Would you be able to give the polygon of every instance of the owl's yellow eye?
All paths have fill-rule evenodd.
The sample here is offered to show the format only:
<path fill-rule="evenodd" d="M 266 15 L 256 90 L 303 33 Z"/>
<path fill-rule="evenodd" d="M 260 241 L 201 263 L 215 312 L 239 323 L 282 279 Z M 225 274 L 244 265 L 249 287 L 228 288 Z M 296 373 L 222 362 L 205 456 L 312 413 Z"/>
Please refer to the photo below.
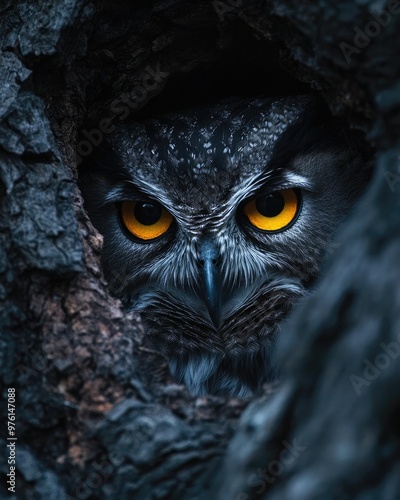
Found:
<path fill-rule="evenodd" d="M 260 196 L 244 205 L 244 212 L 251 224 L 258 229 L 265 231 L 269 231 L 273 232 L 282 230 L 288 226 L 296 217 L 298 213 L 300 204 L 300 199 L 296 190 L 292 189 L 284 189 Z"/>
<path fill-rule="evenodd" d="M 154 201 L 124 201 L 121 206 L 121 213 L 123 224 L 130 233 L 139 239 L 148 241 L 156 238 L 166 233 L 173 221 L 172 215 L 163 207 L 158 203 Z"/>

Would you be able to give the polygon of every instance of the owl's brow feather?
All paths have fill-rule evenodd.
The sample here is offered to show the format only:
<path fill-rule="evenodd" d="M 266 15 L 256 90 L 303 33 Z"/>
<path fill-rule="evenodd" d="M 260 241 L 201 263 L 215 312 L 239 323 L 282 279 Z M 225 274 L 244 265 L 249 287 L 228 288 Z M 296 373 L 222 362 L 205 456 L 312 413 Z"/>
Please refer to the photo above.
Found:
<path fill-rule="evenodd" d="M 240 202 L 248 199 L 261 192 L 271 192 L 282 189 L 295 188 L 311 190 L 313 189 L 313 184 L 307 177 L 290 171 L 283 168 L 277 169 L 268 169 L 262 173 L 250 178 L 248 182 L 242 186 L 237 195 L 238 200 L 235 199 L 235 195 L 232 196 L 232 200 Z M 240 196 L 243 192 L 244 196 Z"/>
<path fill-rule="evenodd" d="M 145 181 L 141 181 L 142 186 L 139 187 L 135 182 L 129 180 L 125 180 L 111 188 L 105 197 L 102 206 L 111 203 L 121 201 L 128 199 L 143 199 L 143 197 L 153 197 L 161 202 L 168 203 L 168 197 L 163 201 L 162 190 L 150 183 Z M 273 177 L 274 171 L 267 169 L 263 173 L 252 177 L 232 195 L 229 205 L 236 206 L 245 200 L 259 192 L 265 185 L 269 183 Z M 313 186 L 312 182 L 304 176 L 288 171 L 282 169 L 280 178 L 275 178 L 273 189 L 300 188 L 312 190 Z"/>
<path fill-rule="evenodd" d="M 103 206 L 112 203 L 128 200 L 132 200 L 155 199 L 167 206 L 168 202 L 168 198 L 164 197 L 161 189 L 151 183 L 142 180 L 139 185 L 133 181 L 129 180 L 123 180 L 111 188 L 104 198 Z"/>

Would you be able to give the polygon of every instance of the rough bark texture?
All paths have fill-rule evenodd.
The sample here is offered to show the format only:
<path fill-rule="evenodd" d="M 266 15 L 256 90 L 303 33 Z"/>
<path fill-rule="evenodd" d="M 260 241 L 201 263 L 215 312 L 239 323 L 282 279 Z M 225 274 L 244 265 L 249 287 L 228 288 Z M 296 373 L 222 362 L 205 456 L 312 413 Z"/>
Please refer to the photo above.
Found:
<path fill-rule="evenodd" d="M 399 365 L 400 345 L 400 214 L 399 205 L 400 9 L 396 3 L 325 0 L 303 4 L 291 0 L 188 2 L 177 0 L 139 1 L 42 0 L 38 2 L 4 0 L 0 7 L 0 316 L 2 411 L 1 448 L 6 450 L 7 388 L 16 388 L 17 498 L 113 498 L 328 499 L 400 499 Z M 163 358 L 149 349 L 138 316 L 128 315 L 108 293 L 99 266 L 101 239 L 87 218 L 76 182 L 79 163 L 106 131 L 101 131 L 103 119 L 121 120 L 123 105 L 130 115 L 230 95 L 308 91 L 311 87 L 327 100 L 333 112 L 366 135 L 376 148 L 376 171 L 369 191 L 333 249 L 317 292 L 293 313 L 280 350 L 284 374 L 278 387 L 265 387 L 265 394 L 253 402 L 212 397 L 196 399 L 171 380 Z M 0 459 L 0 498 L 14 498 L 7 488 L 8 459 L 3 452 Z M 387 25 L 373 24 L 372 4 Z M 343 41 L 355 47 L 344 52 Z"/>

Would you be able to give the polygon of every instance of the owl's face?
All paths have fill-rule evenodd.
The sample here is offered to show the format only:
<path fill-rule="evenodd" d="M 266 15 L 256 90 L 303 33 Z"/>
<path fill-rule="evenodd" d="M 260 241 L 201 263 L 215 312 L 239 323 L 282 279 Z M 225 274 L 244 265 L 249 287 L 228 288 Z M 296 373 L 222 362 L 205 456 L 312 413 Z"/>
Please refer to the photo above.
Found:
<path fill-rule="evenodd" d="M 348 143 L 345 135 L 312 97 L 288 97 L 275 101 L 264 99 L 245 101 L 232 100 L 209 108 L 160 118 L 117 128 L 107 143 L 90 161 L 89 167 L 82 175 L 82 188 L 89 212 L 95 225 L 104 236 L 103 266 L 110 288 L 127 306 L 141 313 L 151 339 L 169 360 L 172 372 L 196 394 L 211 392 L 243 396 L 273 377 L 271 352 L 282 322 L 295 302 L 309 290 L 316 277 L 333 233 L 340 225 L 365 184 L 364 175 L 360 173 L 358 154 Z"/>

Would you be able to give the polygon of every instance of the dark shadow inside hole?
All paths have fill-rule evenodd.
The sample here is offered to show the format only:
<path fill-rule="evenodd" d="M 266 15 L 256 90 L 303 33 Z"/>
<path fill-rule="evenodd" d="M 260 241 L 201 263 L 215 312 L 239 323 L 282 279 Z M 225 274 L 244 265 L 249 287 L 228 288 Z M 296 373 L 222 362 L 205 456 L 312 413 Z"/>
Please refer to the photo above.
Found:
<path fill-rule="evenodd" d="M 279 97 L 289 95 L 308 94 L 313 92 L 308 85 L 300 81 L 282 67 L 281 57 L 279 48 L 273 43 L 255 38 L 253 33 L 246 27 L 232 23 L 225 45 L 218 53 L 213 55 L 213 60 L 201 63 L 189 72 L 178 72 L 170 77 L 165 87 L 160 94 L 152 99 L 133 117 L 139 119 L 160 114 L 179 111 L 194 106 L 206 105 L 210 103 L 232 97 L 248 98 L 261 96 L 266 97 Z"/>

